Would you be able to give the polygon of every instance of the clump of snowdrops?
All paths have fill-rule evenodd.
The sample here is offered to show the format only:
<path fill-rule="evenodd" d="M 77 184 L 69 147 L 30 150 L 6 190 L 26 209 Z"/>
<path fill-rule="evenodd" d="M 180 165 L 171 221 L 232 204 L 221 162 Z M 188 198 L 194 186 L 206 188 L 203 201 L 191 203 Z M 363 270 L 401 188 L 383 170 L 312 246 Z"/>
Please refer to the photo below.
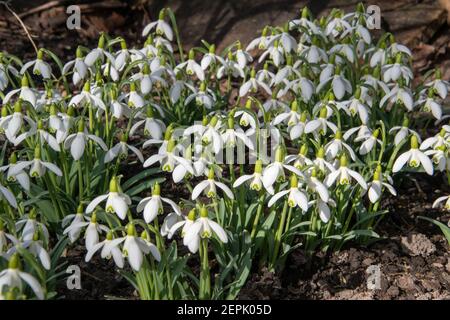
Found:
<path fill-rule="evenodd" d="M 1 149 L 0 255 L 0 299 L 52 298 L 66 266 L 59 257 L 79 243 L 86 248 L 86 262 L 97 256 L 110 261 L 136 289 L 142 299 L 235 299 L 253 267 L 281 271 L 290 252 L 299 248 L 309 253 L 319 250 L 338 250 L 348 241 L 368 242 L 379 236 L 374 229 L 385 213 L 380 202 L 387 192 L 396 196 L 392 175 L 402 171 L 418 171 L 431 175 L 436 171 L 450 173 L 448 158 L 450 127 L 444 124 L 437 135 L 423 141 L 415 128 L 424 128 L 429 121 L 444 119 L 441 103 L 447 96 L 449 83 L 441 79 L 440 70 L 427 73 L 422 84 L 412 87 L 411 50 L 398 43 L 389 32 L 376 41 L 371 36 L 364 7 L 360 4 L 352 14 L 334 10 L 326 17 L 314 19 L 305 7 L 299 17 L 279 27 L 266 26 L 260 35 L 245 47 L 238 41 L 218 53 L 214 45 L 203 41 L 203 45 L 184 52 L 171 9 L 162 9 L 158 19 L 145 27 L 142 34 L 146 42 L 140 47 L 129 49 L 125 39 L 100 35 L 97 48 L 77 47 L 75 58 L 65 64 L 48 49 L 39 49 L 34 60 L 25 62 L 6 52 L 0 53 Z M 445 208 L 450 209 L 450 199 L 438 198 L 436 204 L 446 201 Z"/>

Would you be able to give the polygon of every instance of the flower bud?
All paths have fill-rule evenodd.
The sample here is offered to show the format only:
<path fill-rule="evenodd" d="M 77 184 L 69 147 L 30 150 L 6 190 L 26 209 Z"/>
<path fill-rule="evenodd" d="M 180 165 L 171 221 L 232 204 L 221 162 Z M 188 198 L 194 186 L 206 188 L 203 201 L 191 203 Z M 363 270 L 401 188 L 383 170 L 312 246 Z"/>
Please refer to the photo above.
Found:
<path fill-rule="evenodd" d="M 254 172 L 260 174 L 262 174 L 263 169 L 263 165 L 262 160 L 258 159 L 255 163 L 255 167 Z"/>
<path fill-rule="evenodd" d="M 159 183 L 156 182 L 154 186 L 153 185 L 152 195 L 155 196 L 160 196 L 161 189 Z"/>
<path fill-rule="evenodd" d="M 187 217 L 189 220 L 194 221 L 196 216 L 196 209 L 194 208 L 190 210 Z"/>
<path fill-rule="evenodd" d="M 416 136 L 414 135 L 412 135 L 411 138 L 410 142 L 411 144 L 411 149 L 418 149 L 418 140 Z"/>
<path fill-rule="evenodd" d="M 109 192 L 118 192 L 119 190 L 119 188 L 117 178 L 116 176 L 113 176 L 110 181 L 109 188 Z"/>
<path fill-rule="evenodd" d="M 200 217 L 205 218 L 209 217 L 208 216 L 208 211 L 206 207 L 204 206 L 202 206 L 200 210 Z"/>

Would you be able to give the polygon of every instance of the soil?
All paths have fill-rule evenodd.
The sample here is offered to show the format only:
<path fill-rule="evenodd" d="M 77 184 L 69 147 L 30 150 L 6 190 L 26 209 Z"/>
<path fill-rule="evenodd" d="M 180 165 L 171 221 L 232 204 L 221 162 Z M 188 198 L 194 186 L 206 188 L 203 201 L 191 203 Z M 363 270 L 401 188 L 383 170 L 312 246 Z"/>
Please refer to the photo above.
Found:
<path fill-rule="evenodd" d="M 449 245 L 437 227 L 428 222 L 417 218 L 422 215 L 448 223 L 450 214 L 430 208 L 436 198 L 449 192 L 442 187 L 448 184 L 440 177 L 427 178 L 422 175 L 407 175 L 402 183 L 397 186 L 398 197 L 387 197 L 383 207 L 390 210 L 376 230 L 383 238 L 365 247 L 354 243 L 335 253 L 325 254 L 320 251 L 309 257 L 300 249 L 292 253 L 283 272 L 276 275 L 265 270 L 253 273 L 240 295 L 239 299 L 450 299 L 450 262 Z M 65 26 L 66 15 L 64 6 L 57 6 L 31 14 L 26 12 L 47 2 L 15 0 L 12 4 L 13 9 L 21 16 L 38 46 L 44 46 L 66 60 L 74 56 L 75 44 L 95 47 L 99 30 L 118 36 L 122 36 L 129 41 L 129 46 L 142 41 L 139 34 L 142 26 L 155 18 L 162 7 L 168 5 L 174 10 L 184 44 L 187 48 L 200 44 L 201 39 L 216 43 L 221 50 L 237 39 L 245 43 L 267 24 L 279 24 L 287 19 L 297 16 L 300 8 L 307 4 L 316 16 L 335 8 L 353 9 L 358 1 L 281 1 L 271 0 L 237 1 L 218 1 L 204 7 L 204 1 L 148 1 L 144 0 L 122 1 L 69 1 L 82 5 L 82 30 L 68 30 Z M 371 1 L 378 4 L 382 11 L 382 28 L 395 34 L 400 42 L 410 46 L 414 54 L 413 66 L 416 72 L 422 74 L 438 65 L 442 68 L 444 80 L 450 79 L 450 33 L 445 6 L 449 6 L 449 0 L 433 1 L 402 0 L 398 1 Z M 113 262 L 101 259 L 97 255 L 88 263 L 84 262 L 85 251 L 81 245 L 70 246 L 64 259 L 69 265 L 78 265 L 81 270 L 81 290 L 68 290 L 63 280 L 57 289 L 59 299 L 138 299 L 135 290 L 114 268 Z M 21 57 L 33 58 L 34 52 L 19 24 L 4 7 L 0 7 L 0 48 Z M 373 278 L 370 270 L 380 269 L 380 287 L 369 290 L 367 283 Z M 180 190 L 170 187 L 172 194 L 179 194 Z"/>
<path fill-rule="evenodd" d="M 251 279 L 241 292 L 240 299 L 352 299 L 450 299 L 450 262 L 449 245 L 436 226 L 417 218 L 421 216 L 436 218 L 448 224 L 450 214 L 431 208 L 433 200 L 447 192 L 439 189 L 442 177 L 417 180 L 418 176 L 413 175 L 406 178 L 398 188 L 399 194 L 396 198 L 390 197 L 384 202 L 389 211 L 377 229 L 383 239 L 365 247 L 353 244 L 338 252 L 327 254 L 319 252 L 308 258 L 301 249 L 293 252 L 283 273 L 279 276 L 266 270 L 252 275 Z M 374 272 L 379 266 L 380 282 L 378 287 L 371 286 Z"/>

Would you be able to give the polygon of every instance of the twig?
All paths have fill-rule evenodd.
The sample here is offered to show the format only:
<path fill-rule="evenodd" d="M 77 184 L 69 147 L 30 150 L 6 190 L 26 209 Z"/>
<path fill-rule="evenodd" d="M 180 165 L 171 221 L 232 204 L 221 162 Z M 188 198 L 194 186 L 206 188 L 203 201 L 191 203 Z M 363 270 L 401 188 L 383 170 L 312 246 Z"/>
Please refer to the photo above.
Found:
<path fill-rule="evenodd" d="M 38 49 L 29 32 L 27 28 L 21 19 L 10 7 L 7 1 L 0 1 L 0 4 L 3 4 L 9 12 L 10 11 L 13 15 L 18 21 L 22 27 L 26 34 L 28 38 L 32 44 L 36 52 L 37 53 L 38 53 Z"/>
<path fill-rule="evenodd" d="M 56 1 L 51 1 L 37 7 L 35 7 L 23 13 L 19 14 L 19 18 L 23 18 L 27 16 L 47 10 L 60 5 L 67 1 L 68 0 L 54 0 Z"/>

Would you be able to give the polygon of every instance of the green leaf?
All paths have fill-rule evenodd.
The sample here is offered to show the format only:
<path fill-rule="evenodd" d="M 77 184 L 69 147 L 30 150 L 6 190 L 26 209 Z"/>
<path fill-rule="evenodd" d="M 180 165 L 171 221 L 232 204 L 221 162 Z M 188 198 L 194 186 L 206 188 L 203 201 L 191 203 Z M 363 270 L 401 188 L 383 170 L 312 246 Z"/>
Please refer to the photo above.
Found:
<path fill-rule="evenodd" d="M 421 216 L 419 216 L 419 220 L 420 219 L 426 220 L 434 224 L 440 228 L 443 233 L 449 244 L 450 246 L 450 228 L 446 225 L 438 221 L 427 217 Z"/>
<path fill-rule="evenodd" d="M 153 175 L 161 172 L 162 171 L 158 168 L 149 168 L 132 177 L 122 184 L 122 189 L 125 191 L 129 189 L 129 188 L 142 180 L 143 180 Z"/>

